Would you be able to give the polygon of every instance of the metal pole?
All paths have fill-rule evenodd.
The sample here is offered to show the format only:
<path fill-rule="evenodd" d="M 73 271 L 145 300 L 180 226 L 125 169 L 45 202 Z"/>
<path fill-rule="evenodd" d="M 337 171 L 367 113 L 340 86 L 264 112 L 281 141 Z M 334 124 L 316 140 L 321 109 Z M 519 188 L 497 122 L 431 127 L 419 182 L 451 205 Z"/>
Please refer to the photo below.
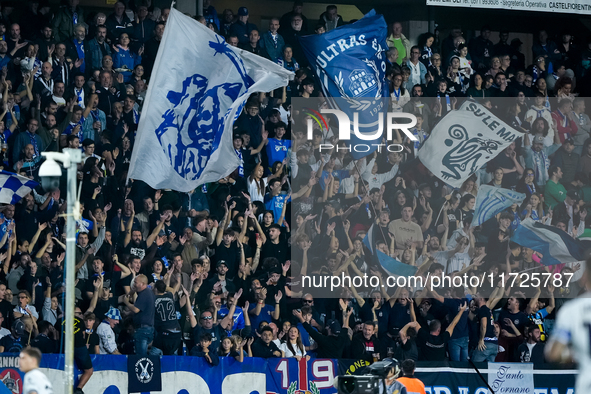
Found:
<path fill-rule="evenodd" d="M 197 6 L 196 15 L 199 16 L 203 16 L 203 0 L 197 0 Z"/>
<path fill-rule="evenodd" d="M 76 231 L 76 225 L 74 214 L 77 196 L 76 190 L 77 180 L 77 165 L 81 160 L 81 155 L 79 150 L 69 149 L 64 149 L 64 153 L 70 156 L 70 163 L 67 167 L 67 221 L 65 270 L 66 278 L 66 293 L 65 316 L 64 320 L 66 325 L 65 346 L 65 360 L 64 371 L 66 376 L 64 394 L 72 394 L 74 389 L 74 322 L 75 300 L 75 268 L 76 264 L 75 257 Z"/>

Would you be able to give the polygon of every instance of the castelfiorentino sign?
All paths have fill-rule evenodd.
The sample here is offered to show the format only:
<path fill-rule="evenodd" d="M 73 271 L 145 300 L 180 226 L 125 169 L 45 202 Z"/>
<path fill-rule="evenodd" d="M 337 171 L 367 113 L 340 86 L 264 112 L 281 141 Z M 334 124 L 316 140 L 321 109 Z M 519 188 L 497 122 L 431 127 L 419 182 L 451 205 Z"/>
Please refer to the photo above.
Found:
<path fill-rule="evenodd" d="M 591 15 L 591 5 L 585 0 L 555 1 L 543 0 L 453 0 L 427 0 L 427 5 L 458 7 L 468 7 L 507 10 L 534 11 L 551 12 L 584 14 Z"/>

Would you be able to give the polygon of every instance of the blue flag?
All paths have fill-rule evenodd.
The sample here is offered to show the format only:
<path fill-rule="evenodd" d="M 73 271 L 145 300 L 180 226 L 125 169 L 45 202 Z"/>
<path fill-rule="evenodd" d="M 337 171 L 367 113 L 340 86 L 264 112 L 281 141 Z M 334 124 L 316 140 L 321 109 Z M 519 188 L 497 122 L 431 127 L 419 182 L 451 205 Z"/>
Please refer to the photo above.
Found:
<path fill-rule="evenodd" d="M 525 194 L 516 192 L 508 189 L 498 188 L 488 185 L 481 185 L 478 190 L 475 205 L 475 211 L 471 225 L 473 227 L 480 225 L 504 210 L 516 203 L 521 204 L 527 196 Z"/>
<path fill-rule="evenodd" d="M 11 204 L 16 204 L 25 196 L 31 192 L 34 188 L 38 186 L 38 183 L 23 176 L 12 173 L 2 170 L 0 173 L 0 203 Z"/>
<path fill-rule="evenodd" d="M 512 236 L 510 240 L 521 246 L 526 247 L 542 254 L 541 263 L 547 266 L 565 263 L 573 263 L 585 260 L 588 252 L 591 248 L 591 241 L 574 239 L 567 233 L 555 227 L 541 224 L 534 221 L 530 218 L 521 222 L 521 223 Z"/>
<path fill-rule="evenodd" d="M 214 182 L 232 173 L 242 163 L 232 144 L 232 129 L 235 118 L 239 115 L 245 101 L 252 93 L 271 91 L 287 84 L 293 77 L 293 73 L 261 57 L 228 45 L 223 38 L 202 24 L 172 8 L 156 59 L 133 150 L 128 177 L 132 179 L 143 180 L 155 189 L 169 188 L 177 191 L 188 192 L 205 183 Z"/>
<path fill-rule="evenodd" d="M 337 109 L 348 115 L 350 121 L 354 121 L 354 113 L 358 114 L 359 132 L 367 137 L 361 138 L 351 132 L 350 145 L 369 144 L 370 150 L 361 152 L 351 151 L 353 159 L 359 159 L 375 151 L 376 147 L 370 145 L 381 142 L 382 134 L 368 140 L 369 135 L 375 134 L 380 121 L 386 129 L 385 114 L 388 110 L 389 87 L 385 77 L 387 63 L 386 54 L 388 47 L 386 42 L 387 32 L 387 25 L 383 17 L 372 10 L 361 19 L 353 24 L 342 26 L 327 33 L 302 37 L 300 41 L 306 56 L 320 83 L 323 93 L 333 109 Z"/>

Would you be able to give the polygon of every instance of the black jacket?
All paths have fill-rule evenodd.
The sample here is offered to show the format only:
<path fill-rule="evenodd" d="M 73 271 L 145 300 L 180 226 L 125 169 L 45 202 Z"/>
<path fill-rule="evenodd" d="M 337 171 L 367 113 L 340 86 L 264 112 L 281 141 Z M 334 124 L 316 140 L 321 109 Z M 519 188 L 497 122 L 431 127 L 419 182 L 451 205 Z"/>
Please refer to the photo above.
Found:
<path fill-rule="evenodd" d="M 278 357 L 272 352 L 279 351 L 279 348 L 274 344 L 276 343 L 270 342 L 269 344 L 265 344 L 261 339 L 257 339 L 252 346 L 252 351 L 253 357 L 268 358 Z"/>
<path fill-rule="evenodd" d="M 311 337 L 315 340 L 318 345 L 317 354 L 317 358 L 328 358 L 332 359 L 337 358 L 342 358 L 345 348 L 350 342 L 347 329 L 343 328 L 338 336 L 327 336 L 321 334 L 312 327 L 309 323 L 303 323 L 303 326 Z"/>

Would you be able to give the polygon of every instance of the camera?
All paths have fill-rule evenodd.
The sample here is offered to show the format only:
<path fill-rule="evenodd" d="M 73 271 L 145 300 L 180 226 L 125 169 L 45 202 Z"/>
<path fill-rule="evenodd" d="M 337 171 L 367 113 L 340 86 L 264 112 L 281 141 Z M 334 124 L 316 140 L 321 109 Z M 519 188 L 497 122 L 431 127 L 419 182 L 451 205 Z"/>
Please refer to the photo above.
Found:
<path fill-rule="evenodd" d="M 365 375 L 339 375 L 335 380 L 334 385 L 337 390 L 338 394 L 387 394 L 386 379 L 396 379 L 400 373 L 397 359 L 386 359 L 378 362 L 375 362 L 364 370 Z"/>
<path fill-rule="evenodd" d="M 39 176 L 41 179 L 41 184 L 43 188 L 46 192 L 50 192 L 59 189 L 62 172 L 60 165 L 52 159 L 47 159 L 41 166 L 39 170 Z"/>

